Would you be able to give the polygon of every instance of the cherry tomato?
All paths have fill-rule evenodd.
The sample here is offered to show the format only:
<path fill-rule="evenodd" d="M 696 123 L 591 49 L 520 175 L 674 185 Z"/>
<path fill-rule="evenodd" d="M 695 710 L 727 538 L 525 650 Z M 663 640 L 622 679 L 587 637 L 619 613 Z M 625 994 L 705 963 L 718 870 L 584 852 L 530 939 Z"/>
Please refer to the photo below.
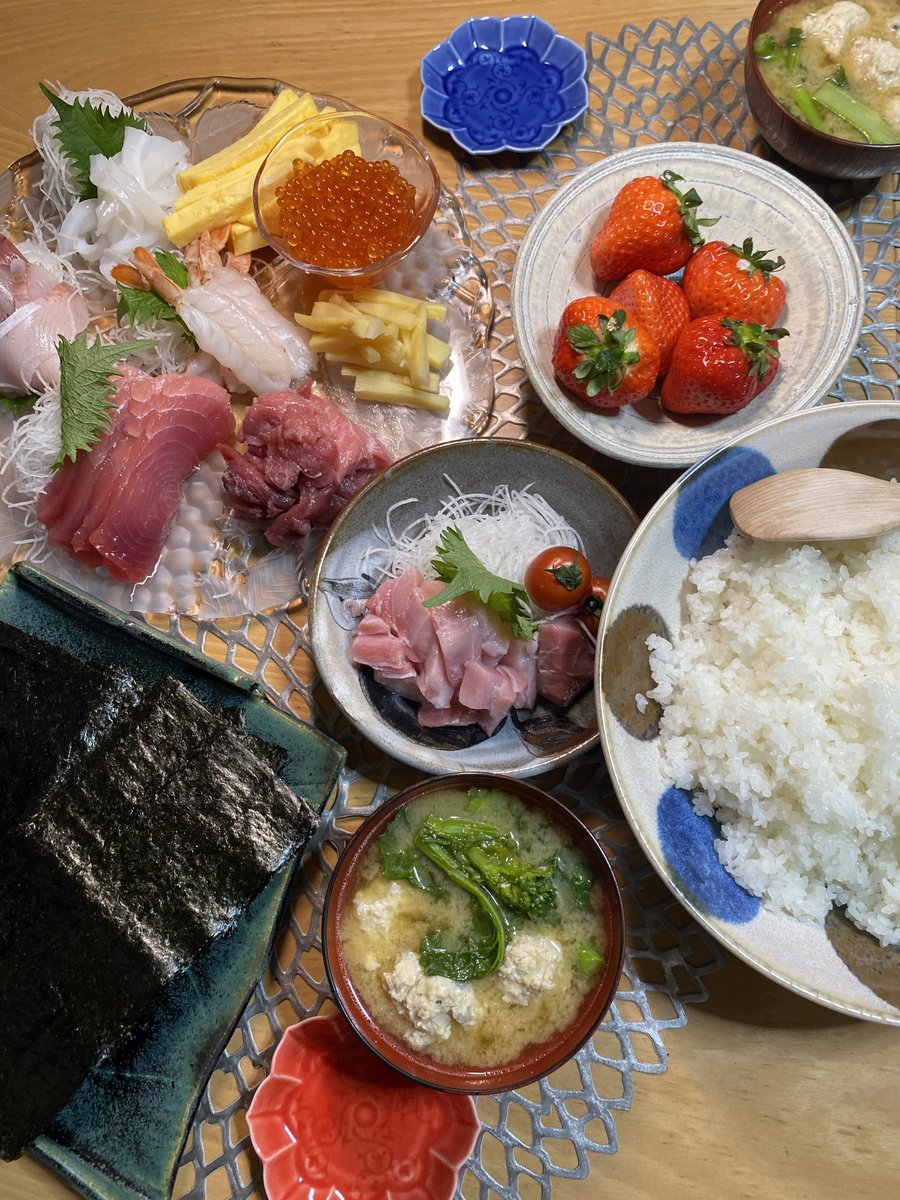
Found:
<path fill-rule="evenodd" d="M 571 547 L 556 546 L 543 551 L 534 558 L 525 571 L 524 584 L 530 598 L 537 606 L 547 612 L 558 612 L 580 605 L 588 593 L 591 576 L 589 563 L 583 554 Z"/>
<path fill-rule="evenodd" d="M 596 637 L 599 627 L 603 606 L 607 596 L 610 584 L 610 579 L 596 576 L 590 580 L 589 588 L 579 618 L 591 633 Z"/>

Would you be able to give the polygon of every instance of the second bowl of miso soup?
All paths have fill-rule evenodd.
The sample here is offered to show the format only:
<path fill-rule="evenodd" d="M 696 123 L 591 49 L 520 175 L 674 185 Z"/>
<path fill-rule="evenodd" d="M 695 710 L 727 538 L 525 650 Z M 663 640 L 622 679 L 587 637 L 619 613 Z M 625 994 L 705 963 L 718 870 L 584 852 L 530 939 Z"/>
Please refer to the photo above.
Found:
<path fill-rule="evenodd" d="M 897 169 L 900 164 L 900 12 L 896 0 L 761 0 L 751 21 L 745 69 L 748 103 L 764 137 L 774 149 L 794 164 L 826 176 L 867 178 Z"/>
<path fill-rule="evenodd" d="M 593 833 L 560 801 L 524 781 L 493 775 L 463 774 L 433 778 L 398 794 L 363 823 L 336 867 L 326 901 L 323 944 L 326 967 L 336 999 L 356 1032 L 388 1063 L 417 1080 L 440 1088 L 473 1093 L 501 1091 L 526 1084 L 556 1069 L 583 1045 L 604 1016 L 615 993 L 624 957 L 624 924 L 621 900 L 611 867 Z"/>

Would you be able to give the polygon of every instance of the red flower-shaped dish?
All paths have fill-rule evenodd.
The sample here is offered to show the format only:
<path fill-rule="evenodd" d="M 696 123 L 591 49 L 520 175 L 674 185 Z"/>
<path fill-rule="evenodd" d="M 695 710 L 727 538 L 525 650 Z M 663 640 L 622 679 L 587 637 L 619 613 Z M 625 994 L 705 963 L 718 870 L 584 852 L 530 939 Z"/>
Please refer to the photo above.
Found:
<path fill-rule="evenodd" d="M 247 1114 L 251 1141 L 263 1165 L 267 1200 L 327 1200 L 335 1196 L 354 1200 L 451 1200 L 460 1168 L 472 1152 L 480 1126 L 471 1097 L 437 1091 L 401 1076 L 365 1047 L 341 1015 L 311 1018 L 286 1030 L 276 1050 L 269 1075 L 257 1089 Z"/>

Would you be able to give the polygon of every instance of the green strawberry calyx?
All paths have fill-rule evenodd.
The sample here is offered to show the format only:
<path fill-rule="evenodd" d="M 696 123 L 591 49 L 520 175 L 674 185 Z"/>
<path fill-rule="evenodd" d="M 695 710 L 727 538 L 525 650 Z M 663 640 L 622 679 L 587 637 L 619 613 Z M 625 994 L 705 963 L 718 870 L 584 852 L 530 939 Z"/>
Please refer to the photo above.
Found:
<path fill-rule="evenodd" d="M 785 328 L 774 328 L 766 329 L 760 324 L 745 322 L 722 317 L 721 326 L 730 331 L 730 336 L 723 344 L 737 346 L 746 357 L 749 367 L 748 377 L 763 380 L 768 374 L 774 361 L 780 357 L 777 340 L 790 335 Z"/>
<path fill-rule="evenodd" d="M 696 190 L 692 188 L 683 193 L 674 185 L 678 182 L 683 182 L 683 177 L 670 170 L 665 170 L 660 178 L 662 185 L 675 196 L 682 216 L 685 232 L 689 238 L 692 246 L 696 247 L 703 244 L 704 240 L 699 228 L 714 226 L 721 217 L 703 218 L 698 217 L 696 211 L 703 202 Z"/>
<path fill-rule="evenodd" d="M 602 391 L 615 392 L 622 383 L 630 366 L 640 362 L 640 355 L 632 346 L 636 332 L 635 327 L 625 328 L 626 312 L 617 308 L 609 318 L 598 315 L 597 328 L 581 323 L 570 326 L 566 331 L 566 336 L 572 348 L 582 356 L 573 373 L 575 378 L 583 384 L 587 395 L 593 397 Z"/>
<path fill-rule="evenodd" d="M 758 270 L 762 275 L 765 283 L 767 284 L 772 273 L 783 269 L 785 265 L 784 259 L 780 256 L 774 260 L 766 258 L 773 250 L 754 250 L 752 238 L 746 238 L 741 246 L 731 245 L 727 248 L 735 254 L 740 261 L 742 267 L 751 278 Z"/>

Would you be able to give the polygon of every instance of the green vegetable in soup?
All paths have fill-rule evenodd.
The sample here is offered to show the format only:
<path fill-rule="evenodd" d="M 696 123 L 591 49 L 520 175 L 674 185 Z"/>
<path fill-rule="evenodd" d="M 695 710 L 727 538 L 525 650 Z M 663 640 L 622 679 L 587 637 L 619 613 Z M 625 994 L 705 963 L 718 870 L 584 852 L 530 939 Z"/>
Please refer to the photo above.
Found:
<path fill-rule="evenodd" d="M 814 101 L 813 97 L 806 88 L 799 86 L 794 89 L 793 95 L 800 114 L 807 124 L 820 131 L 825 132 L 825 125 Z"/>
<path fill-rule="evenodd" d="M 786 55 L 771 34 L 761 34 L 754 40 L 753 49 L 755 58 L 760 61 L 774 61 L 782 64 L 786 63 Z"/>
<path fill-rule="evenodd" d="M 383 873 L 387 879 L 398 880 L 405 879 L 421 890 L 436 896 L 441 896 L 444 891 L 414 847 L 409 845 L 401 849 L 397 825 L 409 822 L 405 813 L 400 813 L 388 826 L 385 832 L 378 840 Z"/>
<path fill-rule="evenodd" d="M 848 91 L 828 80 L 813 94 L 813 99 L 824 108 L 841 118 L 864 135 L 869 143 L 879 145 L 883 144 L 888 145 L 896 143 L 900 134 L 885 123 L 874 110 L 857 99 Z"/>
<path fill-rule="evenodd" d="M 605 957 L 592 944 L 584 944 L 578 948 L 576 956 L 576 968 L 583 974 L 592 974 L 602 969 L 605 965 Z"/>
<path fill-rule="evenodd" d="M 802 29 L 793 26 L 789 31 L 786 46 L 787 50 L 785 58 L 785 63 L 788 70 L 793 71 L 797 64 L 797 60 L 800 46 L 804 36 Z"/>
<path fill-rule="evenodd" d="M 585 866 L 563 851 L 557 855 L 556 864 L 557 870 L 571 888 L 575 905 L 579 908 L 587 910 L 590 906 L 590 894 L 594 881 L 594 876 Z"/>
<path fill-rule="evenodd" d="M 457 947 L 448 946 L 446 932 L 439 930 L 426 936 L 420 948 L 420 962 L 425 973 L 463 981 L 480 978 L 499 968 L 503 961 L 510 934 L 509 923 L 499 903 L 487 888 L 475 880 L 455 856 L 436 839 L 425 834 L 425 827 L 432 818 L 428 818 L 416 836 L 415 845 L 456 884 L 471 895 L 476 905 L 477 922 L 482 928 L 469 935 Z"/>
<path fill-rule="evenodd" d="M 554 861 L 541 866 L 529 863 L 520 856 L 517 841 L 511 833 L 504 833 L 494 825 L 462 817 L 429 817 L 424 822 L 415 840 L 416 847 L 430 856 L 428 847 L 437 845 L 453 859 L 457 870 L 473 881 L 487 887 L 500 902 L 512 912 L 534 920 L 546 917 L 556 910 L 557 894 L 553 879 Z"/>

